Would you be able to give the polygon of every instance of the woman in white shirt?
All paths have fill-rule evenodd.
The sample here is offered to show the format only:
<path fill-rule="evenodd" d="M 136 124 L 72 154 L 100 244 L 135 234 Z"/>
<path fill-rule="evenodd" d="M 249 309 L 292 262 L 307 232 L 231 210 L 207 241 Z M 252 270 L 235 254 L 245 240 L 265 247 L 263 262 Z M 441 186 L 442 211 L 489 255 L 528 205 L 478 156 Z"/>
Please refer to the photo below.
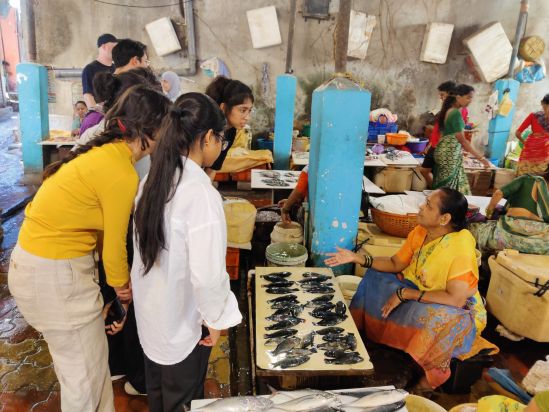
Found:
<path fill-rule="evenodd" d="M 148 175 L 140 185 L 135 212 L 134 257 L 131 275 L 134 301 L 139 337 L 145 354 L 146 380 L 150 411 L 179 411 L 193 399 L 201 398 L 211 348 L 218 340 L 221 330 L 237 325 L 242 319 L 234 294 L 230 290 L 229 278 L 225 266 L 226 244 L 226 223 L 220 195 L 213 187 L 203 168 L 211 165 L 218 157 L 224 144 L 223 134 L 225 117 L 217 104 L 208 96 L 198 93 L 188 93 L 179 97 L 163 121 L 154 158 Z"/>

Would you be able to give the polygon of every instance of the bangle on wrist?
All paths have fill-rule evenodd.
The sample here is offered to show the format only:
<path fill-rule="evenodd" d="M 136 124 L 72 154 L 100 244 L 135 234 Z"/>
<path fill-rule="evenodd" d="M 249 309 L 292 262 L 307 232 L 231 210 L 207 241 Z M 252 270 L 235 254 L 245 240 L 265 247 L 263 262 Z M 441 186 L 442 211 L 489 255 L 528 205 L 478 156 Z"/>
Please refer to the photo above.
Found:
<path fill-rule="evenodd" d="M 369 268 L 372 266 L 373 262 L 373 257 L 370 255 L 365 255 L 364 258 L 364 263 L 360 265 L 365 268 Z"/>
<path fill-rule="evenodd" d="M 403 292 L 405 288 L 399 288 L 398 290 L 397 288 L 396 294 L 399 300 L 403 303 L 407 301 L 408 300 L 404 298 L 403 293 Z"/>
<path fill-rule="evenodd" d="M 421 303 L 421 299 L 422 299 L 425 293 L 425 291 L 421 291 L 417 299 L 418 300 L 416 301 Z"/>

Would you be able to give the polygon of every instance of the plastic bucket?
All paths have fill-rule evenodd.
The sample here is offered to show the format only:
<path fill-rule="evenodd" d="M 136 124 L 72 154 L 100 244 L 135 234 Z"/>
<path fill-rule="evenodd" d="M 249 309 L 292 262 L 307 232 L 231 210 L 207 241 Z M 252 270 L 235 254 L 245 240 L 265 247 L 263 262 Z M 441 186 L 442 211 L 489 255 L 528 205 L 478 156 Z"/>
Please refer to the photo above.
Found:
<path fill-rule="evenodd" d="M 266 249 L 266 258 L 269 266 L 273 266 L 278 267 L 282 266 L 297 267 L 304 267 L 308 257 L 307 249 L 303 245 L 294 243 L 276 243 L 269 245 Z"/>

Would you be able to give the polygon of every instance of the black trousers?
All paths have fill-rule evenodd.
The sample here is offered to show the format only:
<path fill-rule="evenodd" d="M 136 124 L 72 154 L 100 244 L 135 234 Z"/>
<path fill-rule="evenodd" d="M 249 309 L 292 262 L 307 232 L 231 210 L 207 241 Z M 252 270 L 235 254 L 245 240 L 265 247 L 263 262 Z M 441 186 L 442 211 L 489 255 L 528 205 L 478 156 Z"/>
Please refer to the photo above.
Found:
<path fill-rule="evenodd" d="M 172 365 L 161 365 L 152 361 L 145 356 L 145 370 L 148 399 L 149 408 L 151 412 L 176 412 L 184 411 L 190 404 L 193 399 L 202 399 L 204 391 L 204 383 L 206 376 L 211 347 L 203 346 L 197 344 L 191 353 L 182 362 Z M 209 334 L 207 329 L 203 328 L 203 338 Z"/>

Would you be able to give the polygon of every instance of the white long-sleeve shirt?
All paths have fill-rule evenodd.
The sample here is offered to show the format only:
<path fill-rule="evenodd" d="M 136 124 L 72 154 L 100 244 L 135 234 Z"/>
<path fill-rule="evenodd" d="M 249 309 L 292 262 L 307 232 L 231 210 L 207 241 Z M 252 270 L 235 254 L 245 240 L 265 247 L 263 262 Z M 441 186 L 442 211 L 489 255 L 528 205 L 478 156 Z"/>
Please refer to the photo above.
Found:
<path fill-rule="evenodd" d="M 165 224 L 166 249 L 160 252 L 152 269 L 145 275 L 134 232 L 134 257 L 131 276 L 135 309 L 139 338 L 145 354 L 151 360 L 158 364 L 169 365 L 179 363 L 190 354 L 200 339 L 202 324 L 220 330 L 237 325 L 242 319 L 235 296 L 230 290 L 229 277 L 225 268 L 226 245 L 226 223 L 220 195 L 214 188 L 205 172 L 192 160 L 183 158 L 185 165 L 183 174 L 174 196 L 165 206 Z M 140 199 L 145 178 L 140 187 L 136 202 Z"/>

